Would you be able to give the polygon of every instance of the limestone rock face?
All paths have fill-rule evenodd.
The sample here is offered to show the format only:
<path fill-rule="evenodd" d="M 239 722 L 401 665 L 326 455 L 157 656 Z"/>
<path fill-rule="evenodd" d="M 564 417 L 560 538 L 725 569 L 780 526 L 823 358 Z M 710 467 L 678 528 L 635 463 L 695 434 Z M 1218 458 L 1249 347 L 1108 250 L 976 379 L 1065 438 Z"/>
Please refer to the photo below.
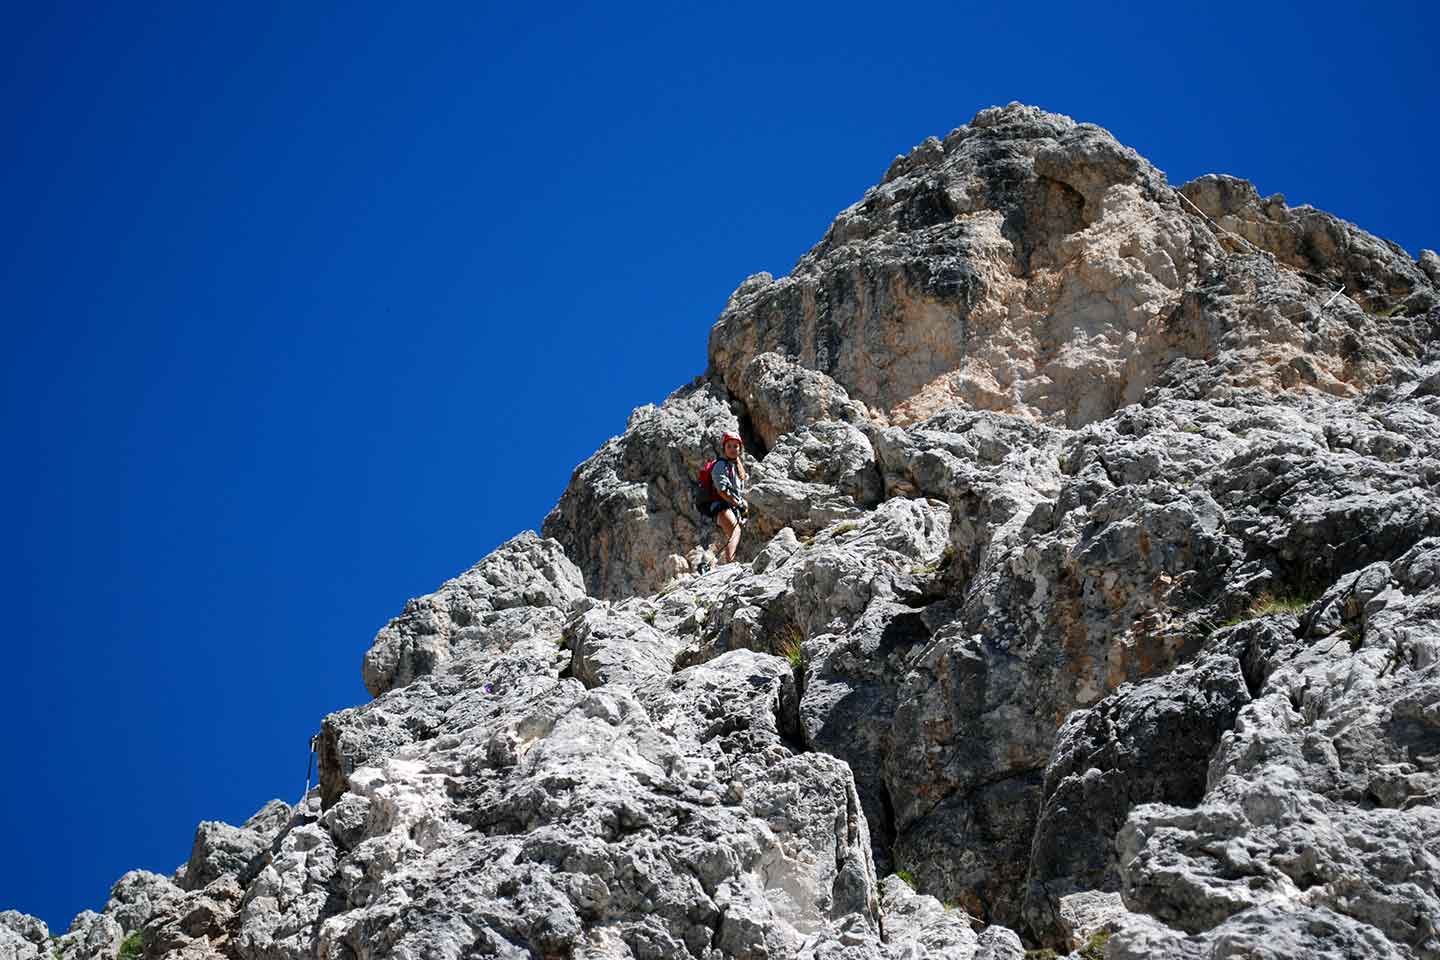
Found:
<path fill-rule="evenodd" d="M 1116 958 L 1440 957 L 1440 259 L 1424 250 L 1418 259 L 1346 222 L 1215 175 L 1173 190 L 1158 170 L 1100 128 L 1012 103 L 901 156 L 786 277 L 752 276 L 737 288 L 710 334 L 708 370 L 657 406 L 645 406 L 575 472 L 541 531 L 514 538 L 382 628 L 362 664 L 371 702 L 323 718 L 317 787 L 296 809 L 275 801 L 239 827 L 205 822 L 175 878 L 127 873 L 101 914 L 83 914 L 57 942 L 32 918 L 0 913 L 0 960 L 96 960 L 139 931 L 145 956 L 274 960 L 507 957 L 871 960 L 1020 960 L 1034 946 Z M 737 562 L 706 570 L 696 561 L 715 528 L 692 507 L 693 481 L 726 429 L 746 438 L 751 512 Z"/>
<path fill-rule="evenodd" d="M 1091 708 L 1071 712 L 1058 734 L 1045 774 L 1042 804 L 1032 841 L 1025 906 L 1027 926 L 1057 940 L 1076 924 L 1065 919 L 1063 901 L 1072 894 L 1119 890 L 1120 873 L 1114 842 L 1131 810 L 1142 803 L 1159 802 L 1191 807 L 1205 795 L 1207 762 L 1223 735 L 1233 728 L 1238 711 L 1252 699 L 1243 664 L 1259 662 L 1290 636 L 1294 622 L 1268 617 L 1239 626 L 1169 673 L 1135 684 L 1127 684 Z"/>
<path fill-rule="evenodd" d="M 871 419 L 865 407 L 851 399 L 843 387 L 824 374 L 805 367 L 778 353 L 763 353 L 753 358 L 741 372 L 739 383 L 740 393 L 752 427 L 763 447 L 758 453 L 762 456 L 784 435 L 804 426 L 823 421 L 863 423 Z"/>
<path fill-rule="evenodd" d="M 1433 281 L 1400 250 L 1319 211 L 1259 203 L 1248 183 L 1209 177 L 1185 187 L 1185 195 L 1232 232 L 1215 233 L 1150 164 L 1097 127 L 1017 105 L 985 111 L 941 140 L 933 138 L 893 164 L 883 181 L 844 213 L 787 278 L 742 284 L 710 335 L 711 371 L 738 397 L 754 357 L 778 351 L 838 381 L 852 398 L 904 424 L 953 406 L 1021 413 L 1077 427 L 1139 400 L 1177 357 L 1213 362 L 1221 379 L 1290 387 L 1298 378 L 1317 388 L 1347 395 L 1383 380 L 1392 362 L 1413 355 L 1414 337 L 1363 311 L 1400 303 L 1417 318 L 1436 303 Z M 1348 279 L 1360 299 L 1321 309 L 1333 290 Z M 1221 317 L 1215 302 L 1238 298 L 1259 308 Z"/>
<path fill-rule="evenodd" d="M 52 949 L 52 955 L 67 960 L 109 960 L 117 955 L 123 941 L 124 933 L 120 925 L 112 917 L 85 910 L 75 918 L 66 934 L 58 939 Z"/>
<path fill-rule="evenodd" d="M 146 871 L 137 870 L 126 873 L 115 884 L 104 910 L 126 932 L 141 930 L 153 917 L 166 910 L 170 902 L 180 899 L 184 892 L 168 878 Z"/>
<path fill-rule="evenodd" d="M 784 737 L 794 726 L 794 681 L 788 663 L 740 650 L 710 664 L 625 685 L 610 682 L 590 690 L 568 678 L 526 697 L 494 697 L 462 732 L 421 741 L 349 776 L 353 802 L 369 810 L 333 876 L 317 876 L 318 887 L 351 889 L 350 908 L 325 920 L 320 938 L 330 948 L 408 950 L 427 944 L 459 952 L 500 950 L 517 941 L 544 955 L 573 952 L 598 956 L 643 947 L 663 955 L 795 951 L 804 936 L 823 932 L 833 920 L 855 913 L 872 926 L 878 919 L 866 826 L 843 764 L 821 754 L 796 754 Z M 468 922 L 456 922 L 450 903 L 494 903 Z M 603 647 L 606 637 L 590 634 L 592 648 Z"/>
<path fill-rule="evenodd" d="M 0 911 L 0 960 L 42 960 L 50 935 L 46 925 L 37 919 L 12 910 Z"/>
<path fill-rule="evenodd" d="M 364 661 L 364 681 L 374 697 L 434 671 L 437 665 L 450 657 L 456 644 L 462 644 L 494 622 L 496 613 L 519 607 L 554 607 L 564 611 L 571 602 L 586 595 L 580 572 L 556 543 L 525 532 L 508 542 L 470 570 L 443 585 L 435 593 L 410 601 L 403 612 L 378 633 Z"/>
<path fill-rule="evenodd" d="M 647 679 L 670 675 L 680 645 L 675 638 L 654 628 L 631 612 L 611 609 L 603 603 L 587 603 L 566 625 L 565 640 L 572 652 L 570 674 L 590 688 L 612 683 L 630 686 Z"/>
<path fill-rule="evenodd" d="M 784 435 L 761 463 L 754 468 L 747 499 L 753 508 L 750 533 L 754 541 L 762 541 L 788 527 L 799 536 L 812 536 L 839 520 L 855 520 L 881 500 L 882 477 L 872 444 L 865 433 L 851 424 L 824 420 Z"/>
<path fill-rule="evenodd" d="M 1433 250 L 1422 250 L 1417 262 L 1418 266 L 1429 280 L 1432 286 L 1440 287 L 1440 257 Z"/>
<path fill-rule="evenodd" d="M 222 877 L 233 876 L 241 883 L 248 882 L 259 867 L 259 863 L 279 833 L 287 827 L 295 811 L 282 801 L 272 800 L 240 827 L 213 821 L 202 822 L 196 832 L 189 861 L 176 874 L 174 879 L 182 891 L 202 890 Z M 156 887 L 146 884 L 142 878 L 131 874 L 126 892 L 148 897 L 156 893 Z M 161 886 L 158 892 L 162 900 L 171 899 L 167 888 Z M 143 926 L 143 918 L 135 926 Z"/>
<path fill-rule="evenodd" d="M 582 572 L 586 590 L 593 596 L 610 599 L 657 590 L 674 572 L 665 561 L 701 543 L 710 530 L 692 505 L 692 490 L 704 462 L 719 455 L 720 434 L 742 428 L 724 392 L 704 383 L 679 390 L 660 405 L 640 408 L 633 412 L 624 435 L 614 438 L 578 467 L 555 509 L 544 519 L 543 534 L 560 542 Z"/>
<path fill-rule="evenodd" d="M 326 810 L 348 790 L 348 779 L 354 771 L 406 745 L 436 737 L 452 722 L 462 722 L 499 696 L 527 696 L 554 685 L 569 652 L 563 649 L 564 614 L 552 606 L 511 608 L 491 615 L 483 625 L 466 627 L 466 642 L 458 654 L 445 662 L 443 668 L 404 687 L 396 688 L 364 705 L 327 716 L 322 723 L 318 745 L 319 793 Z"/>
<path fill-rule="evenodd" d="M 1337 289 L 1343 288 L 1350 299 L 1367 310 L 1391 312 L 1397 307 L 1416 316 L 1436 305 L 1435 278 L 1424 269 L 1424 259 L 1413 261 L 1402 249 L 1332 215 L 1309 206 L 1289 208 L 1280 194 L 1262 200 L 1252 183 L 1233 177 L 1210 174 L 1180 187 L 1187 199 L 1226 230 L 1275 255 L 1279 262 L 1320 277 Z"/>
<path fill-rule="evenodd" d="M 1340 578 L 1303 616 L 1293 641 L 1276 653 L 1260 695 L 1244 706 L 1210 758 L 1204 798 L 1189 809 L 1154 804 L 1135 808 L 1117 841 L 1127 904 L 1190 934 L 1201 934 L 1254 907 L 1294 901 L 1343 916 L 1420 957 L 1440 957 L 1440 772 L 1435 748 L 1440 747 L 1440 629 L 1434 617 L 1440 606 L 1440 539 L 1422 540 L 1390 562 L 1375 562 Z M 1230 841 L 1218 847 L 1209 841 L 1218 829 Z"/>

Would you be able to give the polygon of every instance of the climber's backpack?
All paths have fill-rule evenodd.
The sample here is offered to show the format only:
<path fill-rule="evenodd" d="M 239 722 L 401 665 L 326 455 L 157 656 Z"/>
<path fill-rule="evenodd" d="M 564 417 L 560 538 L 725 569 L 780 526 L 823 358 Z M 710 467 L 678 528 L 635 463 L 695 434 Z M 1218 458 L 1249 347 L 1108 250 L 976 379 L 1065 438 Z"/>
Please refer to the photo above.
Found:
<path fill-rule="evenodd" d="M 717 497 L 713 483 L 712 470 L 717 460 L 711 459 L 700 469 L 694 491 L 694 503 L 697 511 L 708 515 L 708 509 L 710 505 Z"/>

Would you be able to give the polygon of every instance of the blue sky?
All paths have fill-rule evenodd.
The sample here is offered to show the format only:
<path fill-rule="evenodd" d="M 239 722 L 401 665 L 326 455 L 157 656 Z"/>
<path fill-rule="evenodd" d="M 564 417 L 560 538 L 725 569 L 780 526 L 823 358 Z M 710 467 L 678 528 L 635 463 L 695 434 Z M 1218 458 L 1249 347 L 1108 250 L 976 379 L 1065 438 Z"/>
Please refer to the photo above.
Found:
<path fill-rule="evenodd" d="M 0 576 L 9 693 L 0 700 L 0 906 L 36 914 L 61 933 L 80 909 L 100 909 L 114 880 L 131 867 L 168 872 L 185 860 L 199 820 L 241 821 L 275 795 L 293 802 L 303 787 L 307 740 L 325 713 L 366 700 L 358 664 L 375 631 L 412 596 L 428 592 L 518 531 L 539 526 L 578 462 L 623 428 L 632 407 L 659 399 L 704 369 L 706 335 L 731 290 L 751 272 L 783 273 L 902 151 L 964 123 L 980 108 L 1019 99 L 1105 126 L 1180 182 L 1207 172 L 1229 172 L 1338 214 L 1417 252 L 1440 244 L 1433 5 L 1213 4 L 1198 12 L 1149 4 L 641 5 L 343 4 L 66 4 L 17 5 L 0 32 L 0 97 L 6 145 L 0 152 L 1 488 L 6 544 Z"/>

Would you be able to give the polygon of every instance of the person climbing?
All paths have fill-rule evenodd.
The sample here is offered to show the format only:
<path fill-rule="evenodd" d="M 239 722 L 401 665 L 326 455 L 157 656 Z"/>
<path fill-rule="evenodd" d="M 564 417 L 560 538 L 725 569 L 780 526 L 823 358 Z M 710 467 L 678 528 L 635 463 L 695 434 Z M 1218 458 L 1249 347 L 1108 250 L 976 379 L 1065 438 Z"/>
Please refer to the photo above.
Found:
<path fill-rule="evenodd" d="M 717 552 L 723 555 L 725 564 L 734 561 L 748 506 L 744 497 L 744 485 L 749 477 L 743 461 L 744 445 L 740 436 L 727 430 L 721 437 L 721 457 L 707 465 L 711 499 L 703 509 L 706 514 L 717 521 L 720 533 Z M 708 567 L 708 555 L 701 565 L 702 574 Z M 702 472 L 702 484 L 707 473 Z"/>

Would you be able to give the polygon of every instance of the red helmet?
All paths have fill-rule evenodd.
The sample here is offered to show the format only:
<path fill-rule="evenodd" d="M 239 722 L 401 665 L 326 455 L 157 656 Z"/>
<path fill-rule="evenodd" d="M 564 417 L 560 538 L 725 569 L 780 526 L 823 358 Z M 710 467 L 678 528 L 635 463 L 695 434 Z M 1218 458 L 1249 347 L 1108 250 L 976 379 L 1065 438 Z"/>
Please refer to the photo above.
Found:
<path fill-rule="evenodd" d="M 722 440 L 721 445 L 723 450 L 724 444 L 733 441 L 740 444 L 743 449 L 744 445 L 744 441 L 738 434 L 730 431 L 725 431 L 722 435 Z"/>

